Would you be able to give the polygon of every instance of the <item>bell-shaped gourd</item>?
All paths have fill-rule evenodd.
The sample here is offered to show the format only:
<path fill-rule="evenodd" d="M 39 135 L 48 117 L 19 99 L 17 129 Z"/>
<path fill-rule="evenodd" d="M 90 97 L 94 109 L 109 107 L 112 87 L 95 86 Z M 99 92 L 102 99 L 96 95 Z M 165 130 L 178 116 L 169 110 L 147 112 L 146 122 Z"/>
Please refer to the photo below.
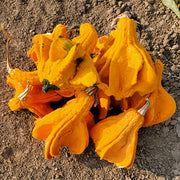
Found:
<path fill-rule="evenodd" d="M 155 65 L 155 69 L 157 77 L 157 82 L 156 89 L 153 91 L 149 97 L 151 104 L 145 116 L 145 120 L 143 126 L 146 127 L 157 124 L 169 119 L 175 112 L 176 110 L 176 103 L 172 96 L 162 87 L 161 83 L 163 68 L 163 63 L 159 60 L 157 60 L 157 62 Z"/>
<path fill-rule="evenodd" d="M 41 61 L 42 55 L 42 50 L 47 52 L 48 50 L 49 52 L 49 47 L 52 41 L 60 36 L 67 38 L 68 37 L 67 30 L 65 26 L 61 24 L 58 24 L 54 29 L 52 34 L 38 34 L 34 36 L 32 41 L 33 45 L 31 49 L 28 52 L 28 56 L 34 61 L 36 65 L 39 63 L 45 63 Z"/>
<path fill-rule="evenodd" d="M 62 99 L 62 96 L 58 95 L 58 93 L 52 90 L 47 93 L 42 92 L 43 83 L 40 82 L 37 73 L 37 71 L 30 72 L 26 72 L 19 69 L 12 69 L 7 77 L 7 84 L 15 88 L 16 92 L 15 96 L 10 100 L 8 104 L 11 110 L 13 111 L 17 111 L 21 109 L 27 109 L 32 112 L 34 113 L 36 118 L 41 118 L 47 114 L 53 111 L 49 104 L 49 101 L 58 101 Z"/>
<path fill-rule="evenodd" d="M 109 96 L 113 95 L 117 100 L 131 96 L 137 91 L 142 96 L 153 91 L 154 90 L 155 76 L 155 72 L 152 60 L 150 56 L 147 52 L 139 43 L 137 39 L 136 32 L 136 24 L 133 20 L 126 17 L 124 17 L 119 20 L 117 28 L 114 34 L 114 42 L 112 45 L 97 62 L 101 61 L 106 63 L 100 69 L 99 73 L 101 81 L 107 84 L 109 88 L 104 92 Z"/>
<path fill-rule="evenodd" d="M 110 116 L 107 118 L 97 123 L 92 129 L 90 134 L 95 144 L 95 150 L 102 160 L 103 159 L 115 164 L 117 167 L 124 168 L 130 168 L 133 164 L 135 156 L 138 137 L 138 130 L 142 127 L 144 120 L 144 115 L 146 111 L 149 106 L 149 101 L 147 101 L 147 102 L 142 108 L 137 111 L 136 109 L 131 108 L 124 112 L 118 115 L 114 116 Z"/>
<path fill-rule="evenodd" d="M 40 80 L 42 81 L 46 79 L 50 82 L 47 82 L 51 85 L 55 86 L 61 90 L 61 91 L 72 90 L 72 89 L 79 90 L 85 89 L 85 87 L 89 87 L 100 82 L 98 74 L 91 58 L 82 48 L 80 44 L 77 44 L 72 46 L 67 54 L 64 59 L 59 59 L 55 61 L 52 62 L 50 57 L 49 59 L 46 63 L 44 69 L 44 71 L 41 71 Z"/>
<path fill-rule="evenodd" d="M 128 98 L 122 99 L 120 105 L 122 109 L 122 110 L 126 110 L 129 108 L 135 108 L 137 109 L 142 106 L 142 105 L 145 101 L 145 98 L 148 97 L 151 103 L 151 104 L 146 113 L 144 118 L 144 122 L 143 127 L 146 127 L 154 125 L 162 122 L 166 120 L 172 116 L 175 112 L 176 108 L 176 104 L 172 96 L 168 93 L 166 91 L 162 86 L 161 83 L 163 68 L 163 63 L 159 60 L 157 60 L 157 63 L 153 66 L 155 66 L 156 78 L 157 78 L 155 86 L 155 90 L 151 93 L 144 96 L 140 96 L 139 93 L 136 92 L 133 96 Z"/>
<path fill-rule="evenodd" d="M 98 35 L 94 27 L 94 26 L 89 23 L 83 23 L 85 24 L 81 24 L 79 31 L 80 31 L 80 35 L 72 39 L 72 43 L 73 41 L 76 45 L 77 43 L 81 44 L 82 48 L 90 55 L 92 53 L 98 39 Z"/>
<path fill-rule="evenodd" d="M 94 102 L 94 96 L 90 96 L 85 93 L 87 92 L 80 92 L 77 97 L 69 101 L 61 108 L 59 108 L 49 114 L 43 118 L 37 121 L 32 133 L 32 137 L 42 140 L 46 139 L 45 148 L 45 155 L 46 159 L 50 159 L 53 157 L 61 155 L 59 151 L 61 147 L 65 146 L 69 148 L 72 153 L 79 154 L 83 152 L 87 146 L 89 141 L 89 135 L 87 125 L 88 124 L 89 129 L 93 126 L 93 118 L 89 111 L 92 106 L 93 106 Z"/>

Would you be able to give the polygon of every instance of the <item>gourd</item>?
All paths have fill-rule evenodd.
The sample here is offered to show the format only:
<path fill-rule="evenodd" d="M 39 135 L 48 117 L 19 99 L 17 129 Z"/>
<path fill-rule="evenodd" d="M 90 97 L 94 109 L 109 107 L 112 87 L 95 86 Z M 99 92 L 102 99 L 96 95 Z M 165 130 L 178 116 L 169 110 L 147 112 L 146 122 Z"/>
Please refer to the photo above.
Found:
<path fill-rule="evenodd" d="M 136 36 L 136 23 L 131 19 L 124 17 L 119 20 L 118 25 L 116 31 L 113 36 L 115 37 L 113 44 L 109 48 L 96 62 L 97 63 L 105 62 L 105 63 L 99 72 L 100 77 L 101 81 L 107 84 L 109 88 L 104 92 L 109 96 L 114 96 L 118 100 L 128 97 L 132 96 L 136 91 L 142 96 L 153 91 L 154 90 L 155 76 L 155 72 L 152 60 L 150 56 L 147 52 L 139 43 Z"/>
<path fill-rule="evenodd" d="M 55 110 L 36 122 L 36 125 L 33 130 L 32 135 L 34 138 L 42 140 L 46 139 L 45 146 L 45 155 L 46 159 L 51 159 L 52 157 L 59 156 L 59 148 L 65 146 L 69 148 L 72 153 L 78 154 L 82 153 L 87 146 L 88 145 L 89 137 L 88 133 L 87 124 L 92 124 L 92 117 L 89 113 L 90 109 L 94 103 L 94 96 L 89 96 L 84 91 L 79 93 L 77 97 L 69 101 L 61 108 Z"/>
<path fill-rule="evenodd" d="M 144 120 L 144 115 L 146 111 L 149 106 L 149 99 L 147 102 L 141 109 L 137 110 L 133 108 L 131 108 L 124 112 L 118 115 L 108 117 L 101 121 L 96 124 L 92 129 L 90 133 L 91 136 L 95 144 L 95 150 L 102 160 L 103 159 L 104 159 L 112 163 L 116 164 L 117 167 L 123 168 L 127 168 L 127 169 L 131 167 L 134 161 L 137 143 L 138 135 L 138 130 L 142 127 Z"/>
<path fill-rule="evenodd" d="M 82 48 L 90 55 L 93 51 L 98 39 L 98 35 L 94 27 L 94 26 L 89 23 L 85 23 L 81 25 L 79 30 L 80 34 L 80 35 L 72 39 L 72 43 L 73 41 L 76 45 L 77 43 L 81 44 Z"/>
<path fill-rule="evenodd" d="M 162 86 L 161 83 L 163 68 L 163 63 L 159 60 L 157 60 L 156 64 L 154 64 L 156 74 L 157 80 L 156 78 L 155 90 L 151 93 L 144 96 L 140 96 L 140 94 L 136 92 L 133 96 L 125 99 L 122 99 L 120 105 L 121 103 L 121 107 L 123 110 L 127 110 L 129 108 L 134 108 L 138 109 L 144 102 L 146 97 L 148 97 L 151 103 L 151 104 L 146 113 L 144 122 L 143 127 L 146 127 L 154 125 L 162 122 L 166 120 L 172 116 L 175 112 L 176 108 L 176 104 L 172 96 L 168 93 L 166 91 Z"/>
<path fill-rule="evenodd" d="M 166 120 L 172 116 L 175 113 L 176 109 L 176 105 L 175 101 L 171 95 L 162 87 L 161 82 L 163 69 L 164 67 L 161 61 L 157 59 L 157 63 L 155 65 L 155 69 L 157 77 L 157 81 L 156 88 L 150 95 L 149 99 L 151 103 L 151 105 L 148 110 L 146 115 L 145 116 L 145 120 L 143 126 L 146 127 L 160 123 Z"/>
<path fill-rule="evenodd" d="M 72 41 L 62 36 L 39 35 L 33 39 L 34 44 L 32 48 L 28 53 L 31 58 L 36 62 L 38 74 L 39 78 L 41 82 L 45 82 L 44 90 L 47 91 L 52 88 L 58 90 L 62 91 L 73 90 L 71 89 L 78 90 L 82 90 L 100 82 L 99 79 L 98 74 L 91 58 L 89 54 L 95 46 L 97 39 L 97 33 L 92 25 L 87 23 L 81 25 L 80 30 L 80 35 L 72 40 Z"/>
<path fill-rule="evenodd" d="M 16 89 L 16 93 L 14 97 L 10 100 L 8 104 L 11 110 L 13 111 L 17 111 L 21 109 L 27 109 L 35 114 L 34 116 L 37 118 L 41 118 L 47 114 L 53 111 L 48 102 L 51 101 L 58 101 L 62 99 L 62 95 L 61 97 L 57 92 L 53 91 L 49 91 L 47 94 L 42 91 L 43 83 L 40 82 L 37 73 L 37 71 L 30 72 L 26 72 L 19 69 L 12 69 L 7 77 L 7 84 L 8 84 Z"/>
<path fill-rule="evenodd" d="M 32 41 L 33 45 L 31 49 L 28 52 L 28 56 L 34 61 L 36 65 L 39 63 L 44 63 L 41 58 L 42 58 L 42 47 L 46 46 L 48 43 L 49 45 L 48 41 L 52 42 L 54 38 L 55 39 L 56 39 L 60 36 L 63 37 L 68 38 L 67 29 L 64 25 L 60 24 L 58 25 L 54 28 L 54 29 L 52 34 L 39 34 L 34 36 Z M 46 48 L 50 49 L 48 47 L 48 46 Z M 41 53 L 40 51 L 41 48 Z"/>
<path fill-rule="evenodd" d="M 113 43 L 115 38 L 110 35 L 108 36 L 109 37 L 105 36 L 98 38 L 98 40 L 94 50 L 95 56 L 93 59 L 94 64 L 98 72 L 100 72 L 101 68 L 103 67 L 106 62 L 106 58 L 104 57 L 103 57 L 107 50 L 111 47 Z M 108 80 L 106 81 L 105 81 L 106 79 L 107 78 L 103 78 L 103 82 L 105 82 L 108 84 Z"/>
<path fill-rule="evenodd" d="M 37 70 L 32 72 L 27 72 L 16 69 L 12 69 L 9 64 L 9 43 L 12 37 L 3 30 L 4 33 L 9 39 L 7 43 L 8 59 L 8 70 L 7 83 L 16 89 L 16 94 L 8 103 L 10 109 L 14 111 L 25 108 L 34 113 L 36 121 L 34 122 L 35 126 L 32 133 L 33 137 L 40 140 L 45 140 L 45 158 L 48 160 L 60 155 L 60 148 L 66 146 L 72 153 L 81 154 L 89 144 L 89 133 L 95 144 L 95 148 L 97 153 L 101 158 L 113 163 L 118 167 L 128 168 L 132 167 L 135 156 L 138 137 L 138 130 L 143 126 L 145 127 L 162 122 L 174 114 L 176 107 L 175 101 L 164 89 L 161 84 L 161 78 L 163 70 L 163 65 L 158 59 L 155 65 L 150 56 L 147 52 L 139 43 L 136 36 L 136 23 L 127 17 L 123 16 L 118 16 L 115 21 L 120 18 L 116 29 L 107 36 L 100 37 L 99 40 L 95 28 L 89 23 L 82 24 L 79 29 L 80 35 L 71 39 L 70 36 L 73 28 L 69 30 L 63 25 L 57 25 L 51 34 L 39 34 L 33 37 L 33 46 L 28 52 L 29 57 L 36 63 Z M 64 97 L 72 97 L 63 106 L 53 110 L 49 104 L 50 101 L 59 101 Z M 108 110 L 112 108 L 112 105 L 121 107 L 124 112 L 117 115 L 109 116 Z M 94 116 L 91 112 L 93 105 L 98 107 L 99 113 L 99 122 L 95 125 Z M 95 55 L 93 59 L 90 56 Z"/>

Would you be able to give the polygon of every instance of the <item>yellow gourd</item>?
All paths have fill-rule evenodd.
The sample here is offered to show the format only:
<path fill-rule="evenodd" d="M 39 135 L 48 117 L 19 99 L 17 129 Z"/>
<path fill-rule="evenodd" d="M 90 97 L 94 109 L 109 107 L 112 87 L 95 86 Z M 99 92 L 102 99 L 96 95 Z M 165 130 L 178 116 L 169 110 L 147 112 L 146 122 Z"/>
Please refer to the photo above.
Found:
<path fill-rule="evenodd" d="M 85 23 L 81 25 L 79 30 L 80 34 L 80 35 L 72 39 L 72 43 L 73 41 L 76 45 L 77 43 L 81 44 L 82 48 L 90 55 L 92 52 L 95 46 L 98 39 L 98 35 L 94 27 L 94 26 L 89 23 Z"/>
<path fill-rule="evenodd" d="M 114 33 L 112 37 L 115 38 L 113 43 L 101 57 L 95 61 L 95 64 L 103 64 L 99 72 L 100 77 L 101 81 L 107 84 L 109 88 L 104 92 L 109 96 L 114 96 L 118 100 L 128 97 L 132 96 L 136 91 L 142 96 L 153 91 L 154 90 L 155 76 L 155 72 L 152 60 L 150 56 L 147 52 L 139 43 L 136 36 L 136 23 L 131 19 L 125 17 L 120 19 L 117 26 L 116 33 Z"/>

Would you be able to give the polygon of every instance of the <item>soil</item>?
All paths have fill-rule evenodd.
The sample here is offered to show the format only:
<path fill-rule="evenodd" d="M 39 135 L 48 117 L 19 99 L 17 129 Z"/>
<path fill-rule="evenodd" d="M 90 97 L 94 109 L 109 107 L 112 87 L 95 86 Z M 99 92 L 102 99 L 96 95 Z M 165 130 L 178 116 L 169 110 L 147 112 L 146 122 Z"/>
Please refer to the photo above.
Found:
<path fill-rule="evenodd" d="M 73 0 L 9 0 L 0 0 L 0 21 L 5 27 L 9 34 L 14 37 L 10 46 L 11 62 L 13 68 L 19 68 L 23 70 L 30 71 L 34 70 L 35 66 L 31 60 L 27 57 L 27 52 L 32 46 L 32 39 L 35 34 L 51 32 L 56 25 L 61 23 L 70 26 L 83 23 L 88 22 L 94 25 L 100 36 L 107 35 L 111 30 L 110 25 L 114 18 L 118 15 L 124 12 L 128 12 L 130 17 L 136 20 L 139 24 L 138 35 L 140 42 L 148 51 L 152 55 L 160 59 L 164 64 L 164 70 L 162 79 L 162 83 L 164 87 L 174 98 L 177 104 L 177 111 L 170 119 L 162 123 L 146 128 L 141 128 L 139 132 L 139 136 L 135 161 L 133 166 L 130 170 L 123 169 L 119 169 L 114 165 L 103 160 L 100 160 L 94 151 L 94 145 L 91 139 L 88 147 L 82 155 L 74 155 L 66 148 L 61 148 L 61 156 L 48 161 L 44 157 L 44 142 L 32 138 L 31 133 L 34 126 L 34 121 L 33 114 L 26 110 L 21 110 L 17 112 L 12 112 L 8 106 L 8 102 L 14 95 L 14 89 L 6 84 L 6 76 L 7 76 L 6 61 L 7 57 L 6 46 L 7 37 L 0 31 L 0 74 L 0 116 L 1 114 L 0 123 L 0 179 L 33 179 L 37 180 L 64 179 L 111 179 L 115 180 L 126 179 L 157 179 L 161 180 L 166 179 L 180 179 L 180 28 L 179 30 L 180 22 L 177 16 L 169 9 L 163 5 L 160 1 L 156 0 L 83 0 L 79 1 Z"/>

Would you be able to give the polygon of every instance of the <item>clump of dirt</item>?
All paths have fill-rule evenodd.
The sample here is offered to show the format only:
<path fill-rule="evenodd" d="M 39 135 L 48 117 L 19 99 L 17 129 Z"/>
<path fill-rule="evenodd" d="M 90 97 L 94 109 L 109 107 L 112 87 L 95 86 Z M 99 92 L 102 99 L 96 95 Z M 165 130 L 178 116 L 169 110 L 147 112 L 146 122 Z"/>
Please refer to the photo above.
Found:
<path fill-rule="evenodd" d="M 80 1 L 72 0 L 63 1 L 55 0 L 44 1 L 32 0 L 0 0 L 0 21 L 6 28 L 9 34 L 14 37 L 10 46 L 10 50 L 13 68 L 19 68 L 23 70 L 30 71 L 34 70 L 35 66 L 26 54 L 32 45 L 31 40 L 35 34 L 51 32 L 56 25 L 61 23 L 67 26 L 88 22 L 94 25 L 100 36 L 107 35 L 110 31 L 110 24 L 116 16 L 124 12 L 128 12 L 131 17 L 139 23 L 138 36 L 141 44 L 148 50 L 150 54 L 160 59 L 164 64 L 165 68 L 163 74 L 162 83 L 165 88 L 174 98 L 177 104 L 177 110 L 173 117 L 163 123 L 146 128 L 140 130 L 135 162 L 132 168 L 128 170 L 124 169 L 119 169 L 106 161 L 100 160 L 94 151 L 94 143 L 90 140 L 89 146 L 82 155 L 72 155 L 66 147 L 61 150 L 61 156 L 50 161 L 45 160 L 44 155 L 44 143 L 32 138 L 31 133 L 34 126 L 33 114 L 26 110 L 22 110 L 17 112 L 11 112 L 7 104 L 9 100 L 14 94 L 14 90 L 6 84 L 6 75 L 7 77 L 6 62 L 7 55 L 6 50 L 6 37 L 0 32 L 0 75 L 0 97 L 1 101 L 0 112 L 1 116 L 0 123 L 1 127 L 0 146 L 0 179 L 118 179 L 178 179 L 180 175 L 180 75 L 180 36 L 179 31 L 180 21 L 176 15 L 159 1 L 153 0 L 104 0 L 84 0 Z"/>

